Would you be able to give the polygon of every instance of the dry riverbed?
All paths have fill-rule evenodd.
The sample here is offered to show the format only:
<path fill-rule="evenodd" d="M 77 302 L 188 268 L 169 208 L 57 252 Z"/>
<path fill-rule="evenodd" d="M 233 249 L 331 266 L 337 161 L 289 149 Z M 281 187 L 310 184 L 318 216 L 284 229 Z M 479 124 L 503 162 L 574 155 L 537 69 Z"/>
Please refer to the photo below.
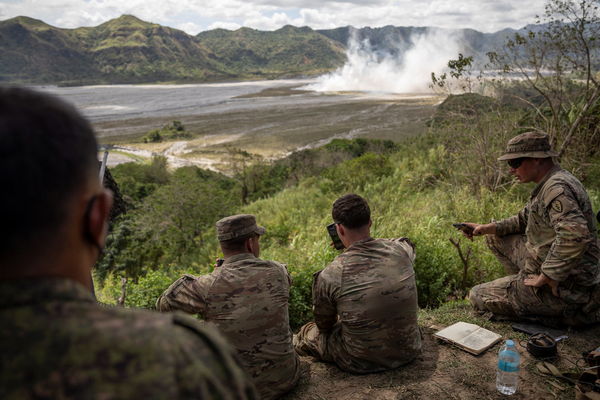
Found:
<path fill-rule="evenodd" d="M 274 101 L 271 106 L 201 114 L 100 122 L 95 125 L 102 143 L 118 146 L 118 157 L 109 156 L 109 165 L 123 162 L 129 151 L 133 159 L 146 158 L 156 154 L 166 155 L 172 167 L 194 165 L 217 170 L 225 170 L 231 149 L 240 149 L 267 159 L 279 158 L 299 149 L 322 146 L 335 138 L 370 138 L 391 140 L 395 141 L 424 132 L 428 121 L 440 99 L 434 96 L 424 95 L 366 95 L 355 93 L 333 93 L 320 95 L 290 87 L 286 88 L 268 89 L 253 95 L 245 95 L 244 98 L 272 98 L 296 96 L 303 99 L 307 96 L 320 97 L 324 100 L 299 101 L 295 103 L 287 101 L 279 105 Z M 191 135 L 190 139 L 156 143 L 143 143 L 142 138 L 149 130 L 160 128 L 173 120 L 180 120 Z"/>

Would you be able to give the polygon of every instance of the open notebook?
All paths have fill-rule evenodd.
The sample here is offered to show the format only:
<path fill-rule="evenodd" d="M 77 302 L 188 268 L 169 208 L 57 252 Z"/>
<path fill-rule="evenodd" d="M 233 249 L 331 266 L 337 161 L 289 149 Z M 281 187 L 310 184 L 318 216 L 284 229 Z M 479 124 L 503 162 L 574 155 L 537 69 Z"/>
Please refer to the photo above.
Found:
<path fill-rule="evenodd" d="M 476 355 L 480 354 L 501 340 L 501 335 L 495 333 L 477 325 L 464 322 L 458 322 L 433 334 L 436 337 L 449 342 L 465 350 L 466 351 Z"/>

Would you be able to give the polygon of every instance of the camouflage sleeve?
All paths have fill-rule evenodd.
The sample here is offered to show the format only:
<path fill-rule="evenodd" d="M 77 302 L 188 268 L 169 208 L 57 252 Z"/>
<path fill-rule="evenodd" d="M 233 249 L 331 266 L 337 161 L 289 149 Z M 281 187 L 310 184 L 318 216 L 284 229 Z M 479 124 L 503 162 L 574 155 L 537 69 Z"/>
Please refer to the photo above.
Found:
<path fill-rule="evenodd" d="M 405 237 L 404 237 L 393 239 L 391 240 L 401 245 L 401 247 L 405 250 L 408 255 L 410 260 L 414 263 L 416 255 L 415 248 L 415 246 L 411 240 Z"/>
<path fill-rule="evenodd" d="M 341 267 L 335 260 L 330 265 L 323 270 L 314 274 L 313 283 L 313 310 L 315 322 L 320 331 L 327 332 L 332 329 L 337 320 L 337 297 L 339 296 L 341 281 Z"/>
<path fill-rule="evenodd" d="M 176 364 L 175 368 L 176 380 L 179 384 L 179 398 L 186 399 L 196 398 L 201 399 L 226 399 L 231 400 L 258 399 L 258 395 L 249 377 L 241 367 L 236 354 L 213 328 L 184 315 L 174 313 L 173 318 L 174 328 L 170 342 L 176 355 Z"/>
<path fill-rule="evenodd" d="M 529 210 L 529 202 L 519 213 L 513 216 L 496 222 L 496 235 L 501 237 L 512 234 L 520 233 L 524 233 L 526 228 Z"/>
<path fill-rule="evenodd" d="M 198 277 L 186 274 L 172 284 L 158 299 L 156 303 L 157 310 L 162 311 L 167 311 L 180 310 L 190 314 L 203 314 L 206 306 L 206 298 L 209 289 L 215 278 L 212 274 Z"/>
<path fill-rule="evenodd" d="M 575 197 L 567 190 L 552 190 L 544 199 L 544 204 L 555 232 L 555 239 L 541 267 L 542 272 L 553 280 L 564 281 L 577 267 L 583 254 L 594 238 L 590 230 L 586 219 Z"/>

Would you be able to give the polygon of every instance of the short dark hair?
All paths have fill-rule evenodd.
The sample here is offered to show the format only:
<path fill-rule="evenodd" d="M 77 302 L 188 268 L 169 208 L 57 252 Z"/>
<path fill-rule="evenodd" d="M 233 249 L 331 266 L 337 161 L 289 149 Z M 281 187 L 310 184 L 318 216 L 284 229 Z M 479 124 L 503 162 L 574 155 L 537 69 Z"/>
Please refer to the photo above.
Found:
<path fill-rule="evenodd" d="M 360 228 L 369 223 L 370 219 L 370 209 L 366 200 L 357 194 L 347 194 L 337 199 L 334 203 L 332 209 L 332 215 L 334 222 L 339 223 L 350 229 Z"/>
<path fill-rule="evenodd" d="M 91 126 L 74 107 L 51 95 L 24 88 L 0 86 L 0 186 L 5 192 L 0 198 L 0 211 L 2 218 L 0 233 L 0 259 L 10 254 L 41 244 L 62 226 L 69 211 L 67 207 L 71 196 L 82 187 L 92 172 L 98 170 L 97 143 Z"/>
<path fill-rule="evenodd" d="M 244 245 L 247 239 L 252 238 L 259 235 L 252 233 L 243 237 L 219 242 L 221 247 L 223 251 L 230 251 L 232 252 L 237 251 L 241 251 L 245 249 Z"/>

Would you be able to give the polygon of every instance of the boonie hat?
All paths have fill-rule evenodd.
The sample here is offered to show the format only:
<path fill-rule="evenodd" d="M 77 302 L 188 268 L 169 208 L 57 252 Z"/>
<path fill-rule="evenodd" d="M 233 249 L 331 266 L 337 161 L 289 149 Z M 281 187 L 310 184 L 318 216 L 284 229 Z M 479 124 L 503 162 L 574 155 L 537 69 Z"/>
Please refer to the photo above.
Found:
<path fill-rule="evenodd" d="M 511 159 L 527 157 L 530 158 L 541 158 L 556 157 L 559 155 L 553 151 L 552 151 L 549 140 L 548 135 L 540 132 L 527 132 L 510 139 L 506 148 L 505 154 L 498 158 L 499 161 L 503 161 Z"/>
<path fill-rule="evenodd" d="M 238 214 L 240 215 L 235 215 L 224 218 L 216 222 L 217 237 L 219 241 L 224 241 L 246 237 L 254 233 L 261 235 L 267 232 L 265 228 L 257 225 L 255 216 L 250 214 Z"/>

